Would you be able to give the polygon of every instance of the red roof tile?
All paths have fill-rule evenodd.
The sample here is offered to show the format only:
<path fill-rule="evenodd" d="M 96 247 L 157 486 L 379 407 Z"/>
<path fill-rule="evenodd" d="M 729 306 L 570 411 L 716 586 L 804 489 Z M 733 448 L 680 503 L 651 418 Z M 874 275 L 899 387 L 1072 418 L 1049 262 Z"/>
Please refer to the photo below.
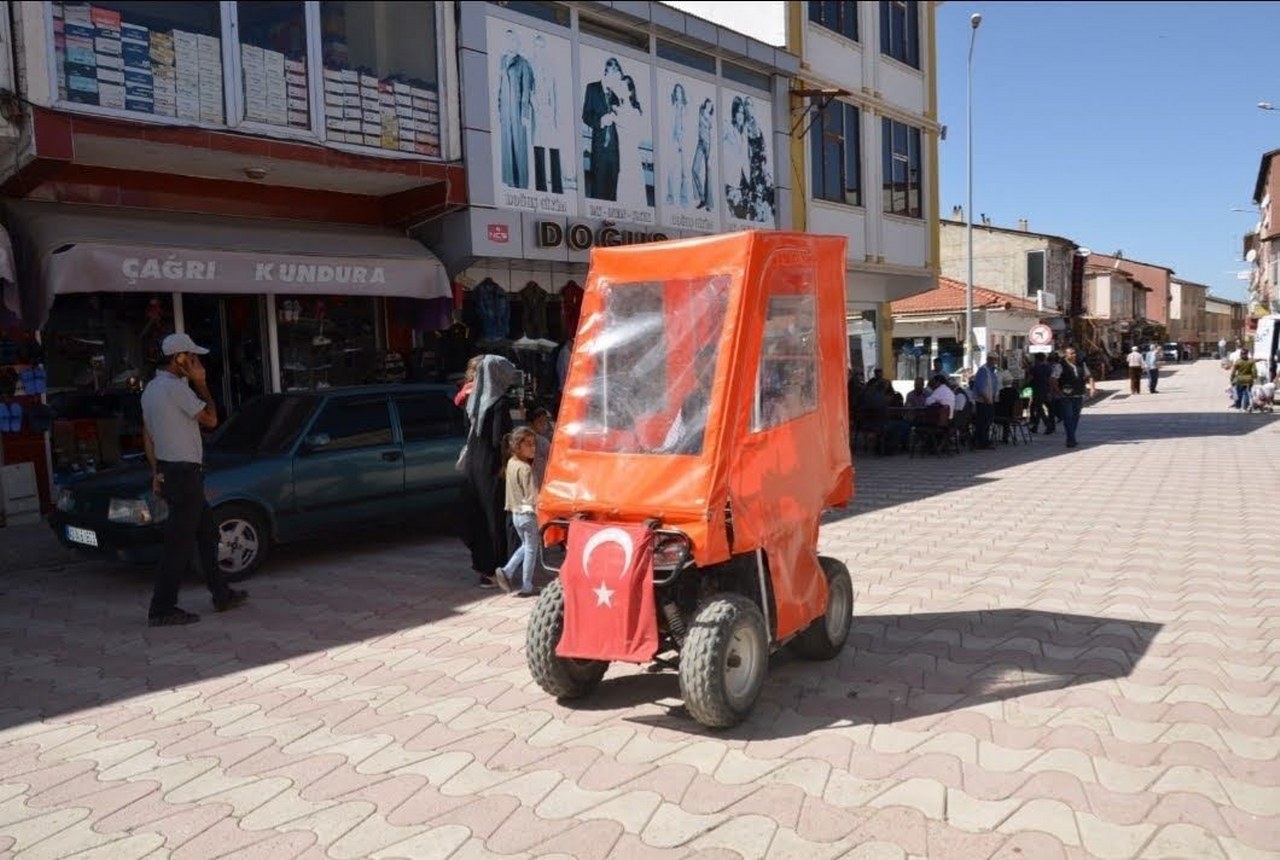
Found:
<path fill-rule="evenodd" d="M 950 279 L 939 277 L 937 287 L 933 290 L 912 296 L 891 303 L 891 311 L 895 314 L 911 314 L 951 312 L 965 309 L 966 285 Z M 999 292 L 974 285 L 973 304 L 974 309 L 1008 307 L 1013 309 L 1037 311 L 1036 301 Z"/>

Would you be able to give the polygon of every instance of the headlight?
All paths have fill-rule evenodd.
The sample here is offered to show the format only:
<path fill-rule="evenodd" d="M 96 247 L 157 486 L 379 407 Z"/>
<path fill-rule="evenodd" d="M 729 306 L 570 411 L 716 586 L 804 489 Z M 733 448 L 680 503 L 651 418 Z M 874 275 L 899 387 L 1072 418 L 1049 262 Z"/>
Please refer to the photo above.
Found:
<path fill-rule="evenodd" d="M 687 539 L 674 537 L 661 537 L 654 551 L 653 560 L 655 569 L 673 569 L 683 560 L 688 560 L 688 553 L 689 547 Z"/>
<path fill-rule="evenodd" d="M 143 499 L 122 499 L 114 498 L 110 500 L 108 515 L 109 521 L 141 525 L 164 522 L 169 517 L 169 508 L 164 500 L 147 493 Z"/>
<path fill-rule="evenodd" d="M 111 498 L 108 513 L 108 520 L 112 522 L 145 525 L 153 521 L 152 511 L 146 500 L 140 499 L 125 499 Z"/>
<path fill-rule="evenodd" d="M 74 509 L 75 503 L 74 493 L 69 489 L 60 489 L 55 505 L 56 509 L 62 512 L 70 512 Z"/>

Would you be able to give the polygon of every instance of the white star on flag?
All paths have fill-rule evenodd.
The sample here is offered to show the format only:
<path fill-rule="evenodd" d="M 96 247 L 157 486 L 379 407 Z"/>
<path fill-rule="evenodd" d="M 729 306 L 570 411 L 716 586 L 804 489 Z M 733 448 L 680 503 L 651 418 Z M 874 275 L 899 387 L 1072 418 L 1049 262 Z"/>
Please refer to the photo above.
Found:
<path fill-rule="evenodd" d="M 611 599 L 615 592 L 608 588 L 606 584 L 602 583 L 599 587 L 593 590 L 597 597 L 597 606 L 612 606 Z"/>

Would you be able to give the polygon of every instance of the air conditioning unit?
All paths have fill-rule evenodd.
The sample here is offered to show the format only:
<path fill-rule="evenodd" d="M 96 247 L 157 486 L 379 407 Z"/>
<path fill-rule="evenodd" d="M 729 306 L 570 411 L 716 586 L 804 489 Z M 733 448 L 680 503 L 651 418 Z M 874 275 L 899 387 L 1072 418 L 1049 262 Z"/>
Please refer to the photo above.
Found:
<path fill-rule="evenodd" d="M 1054 294 L 1046 292 L 1042 290 L 1037 295 L 1037 310 L 1042 312 L 1046 311 L 1059 309 L 1058 299 Z"/>

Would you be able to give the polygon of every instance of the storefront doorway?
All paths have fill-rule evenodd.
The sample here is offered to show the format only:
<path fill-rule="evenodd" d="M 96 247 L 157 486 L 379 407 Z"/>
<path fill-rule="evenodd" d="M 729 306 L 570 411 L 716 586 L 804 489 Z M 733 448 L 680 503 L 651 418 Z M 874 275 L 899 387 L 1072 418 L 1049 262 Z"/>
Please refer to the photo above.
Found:
<path fill-rule="evenodd" d="M 209 349 L 211 353 L 203 359 L 208 372 L 208 383 L 222 417 L 235 413 L 245 401 L 267 391 L 266 343 L 268 334 L 266 329 L 263 297 L 246 295 L 213 295 L 183 294 L 184 329 L 197 343 Z"/>

